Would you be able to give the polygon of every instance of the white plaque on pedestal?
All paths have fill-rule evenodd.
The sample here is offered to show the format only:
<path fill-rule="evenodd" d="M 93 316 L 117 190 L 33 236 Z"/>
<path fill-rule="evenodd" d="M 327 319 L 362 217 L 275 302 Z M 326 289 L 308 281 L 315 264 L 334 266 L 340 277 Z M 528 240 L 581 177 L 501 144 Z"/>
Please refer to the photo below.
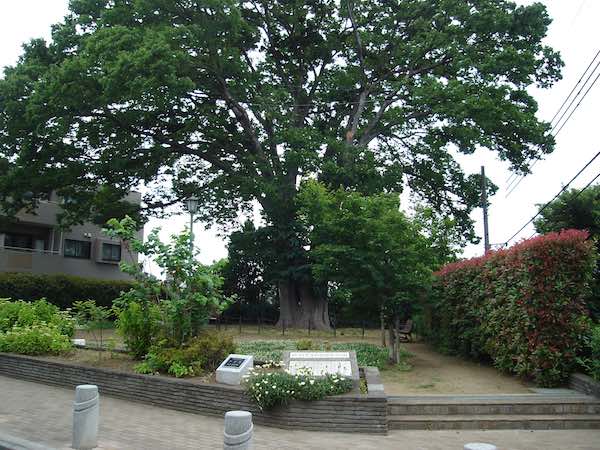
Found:
<path fill-rule="evenodd" d="M 288 372 L 294 375 L 308 371 L 312 376 L 319 377 L 337 374 L 356 381 L 359 380 L 359 374 L 355 351 L 326 352 L 306 351 L 287 351 L 283 353 L 285 366 Z"/>
<path fill-rule="evenodd" d="M 253 368 L 253 355 L 248 355 L 230 354 L 221 364 L 216 371 L 216 382 L 231 385 L 240 385 L 242 380 L 243 376 L 247 374 L 250 369 Z"/>

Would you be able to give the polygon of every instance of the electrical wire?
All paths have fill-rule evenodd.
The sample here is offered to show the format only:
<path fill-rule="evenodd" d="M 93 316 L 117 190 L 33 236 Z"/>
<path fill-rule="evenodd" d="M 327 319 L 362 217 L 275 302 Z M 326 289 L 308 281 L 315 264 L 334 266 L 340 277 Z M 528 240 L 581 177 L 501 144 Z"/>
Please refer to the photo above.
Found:
<path fill-rule="evenodd" d="M 588 188 L 600 177 L 600 171 L 591 181 L 586 184 L 587 185 L 575 194 L 571 199 L 571 200 L 575 200 L 577 198 Z M 536 235 L 536 232 L 535 232 L 528 238 L 530 238 Z"/>
<path fill-rule="evenodd" d="M 543 211 L 547 208 L 550 203 L 551 203 L 570 186 L 573 181 L 578 178 L 585 169 L 600 155 L 600 151 L 595 154 L 593 158 L 588 161 L 582 169 L 580 169 L 574 177 L 548 202 L 531 218 L 515 233 L 511 237 L 505 241 L 505 246 L 518 235 L 528 225 L 534 221 L 541 213 Z"/>

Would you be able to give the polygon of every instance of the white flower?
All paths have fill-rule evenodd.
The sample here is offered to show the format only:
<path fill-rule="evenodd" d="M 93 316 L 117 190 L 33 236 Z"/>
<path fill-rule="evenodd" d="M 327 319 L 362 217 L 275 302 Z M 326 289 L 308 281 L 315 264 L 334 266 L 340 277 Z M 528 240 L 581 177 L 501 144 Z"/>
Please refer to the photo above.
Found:
<path fill-rule="evenodd" d="M 333 383 L 338 383 L 338 381 L 339 380 L 335 379 L 334 378 Z"/>
<path fill-rule="evenodd" d="M 299 383 L 300 386 L 304 386 L 306 383 L 303 381 Z"/>
<path fill-rule="evenodd" d="M 316 382 L 314 381 L 316 380 L 312 379 L 308 381 L 310 382 L 310 384 L 312 385 Z"/>

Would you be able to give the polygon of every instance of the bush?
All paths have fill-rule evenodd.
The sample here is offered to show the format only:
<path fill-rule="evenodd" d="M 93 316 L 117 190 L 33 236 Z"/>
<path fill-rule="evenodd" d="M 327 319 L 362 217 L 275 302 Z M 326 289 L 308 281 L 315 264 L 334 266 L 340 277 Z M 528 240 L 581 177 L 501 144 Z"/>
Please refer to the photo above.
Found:
<path fill-rule="evenodd" d="M 218 333 L 204 333 L 186 342 L 182 347 L 166 347 L 162 346 L 166 341 L 151 347 L 143 362 L 136 366 L 135 370 L 139 373 L 164 373 L 179 377 L 198 375 L 204 372 L 214 371 L 227 356 L 235 351 L 235 346 L 231 337 Z"/>
<path fill-rule="evenodd" d="M 582 361 L 583 365 L 591 377 L 592 376 L 596 380 L 600 381 L 600 325 L 596 325 L 592 330 L 589 341 L 589 356 Z"/>
<path fill-rule="evenodd" d="M 0 352 L 7 352 L 32 355 L 58 354 L 70 350 L 72 347 L 71 341 L 67 335 L 61 333 L 60 329 L 57 326 L 40 323 L 24 326 L 15 326 L 10 330 L 0 334 Z"/>
<path fill-rule="evenodd" d="M 151 346 L 157 342 L 160 338 L 161 324 L 161 318 L 160 311 L 157 305 L 147 302 L 142 304 L 135 301 L 131 301 L 120 306 L 115 306 L 115 310 L 117 316 L 116 325 L 117 332 L 123 337 L 125 344 L 134 357 L 141 358 L 147 354 Z"/>
<path fill-rule="evenodd" d="M 98 306 L 111 307 L 113 300 L 120 296 L 121 291 L 128 291 L 132 286 L 131 282 L 115 280 L 103 280 L 64 275 L 54 275 L 23 273 L 0 273 L 0 298 L 16 298 L 28 301 L 32 301 L 42 298 L 63 310 L 72 307 L 73 301 L 84 300 L 94 300 Z"/>
<path fill-rule="evenodd" d="M 245 383 L 248 396 L 263 410 L 286 404 L 292 399 L 308 401 L 319 400 L 331 395 L 337 395 L 349 392 L 352 388 L 352 381 L 337 375 L 330 375 L 320 378 L 315 378 L 309 375 L 294 375 L 284 372 L 271 372 L 267 373 L 260 373 L 250 376 Z"/>
<path fill-rule="evenodd" d="M 0 332 L 5 332 L 10 331 L 15 327 L 29 327 L 33 325 L 44 324 L 56 328 L 60 333 L 72 338 L 74 331 L 74 322 L 68 313 L 60 311 L 57 307 L 49 303 L 44 299 L 38 300 L 32 303 L 26 302 L 21 300 L 17 301 L 12 301 L 9 299 L 0 299 Z"/>
<path fill-rule="evenodd" d="M 582 350 L 590 321 L 584 304 L 595 265 L 595 253 L 593 243 L 586 240 L 587 232 L 568 230 L 560 233 L 552 233 L 522 242 L 507 250 L 492 252 L 485 256 L 448 265 L 438 273 L 429 310 L 431 329 L 426 336 L 439 348 L 449 353 L 478 358 L 490 358 L 498 368 L 533 379 L 541 386 L 555 386 L 564 381 L 575 367 L 577 356 Z"/>

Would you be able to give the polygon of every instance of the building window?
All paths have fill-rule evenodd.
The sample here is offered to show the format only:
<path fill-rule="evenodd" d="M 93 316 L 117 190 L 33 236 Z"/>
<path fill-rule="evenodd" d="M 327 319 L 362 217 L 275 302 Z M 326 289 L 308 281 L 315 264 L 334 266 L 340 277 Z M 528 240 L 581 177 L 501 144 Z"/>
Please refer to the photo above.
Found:
<path fill-rule="evenodd" d="M 65 239 L 64 244 L 64 256 L 69 257 L 89 259 L 91 254 L 91 243 L 86 241 L 73 240 L 69 239 Z"/>
<path fill-rule="evenodd" d="M 120 244 L 114 244 L 102 243 L 102 261 L 113 261 L 117 262 L 121 260 L 121 248 Z"/>
<path fill-rule="evenodd" d="M 4 240 L 4 246 L 7 247 L 19 248 L 30 249 L 34 249 L 34 239 L 32 235 L 19 234 L 15 233 L 6 233 Z"/>

